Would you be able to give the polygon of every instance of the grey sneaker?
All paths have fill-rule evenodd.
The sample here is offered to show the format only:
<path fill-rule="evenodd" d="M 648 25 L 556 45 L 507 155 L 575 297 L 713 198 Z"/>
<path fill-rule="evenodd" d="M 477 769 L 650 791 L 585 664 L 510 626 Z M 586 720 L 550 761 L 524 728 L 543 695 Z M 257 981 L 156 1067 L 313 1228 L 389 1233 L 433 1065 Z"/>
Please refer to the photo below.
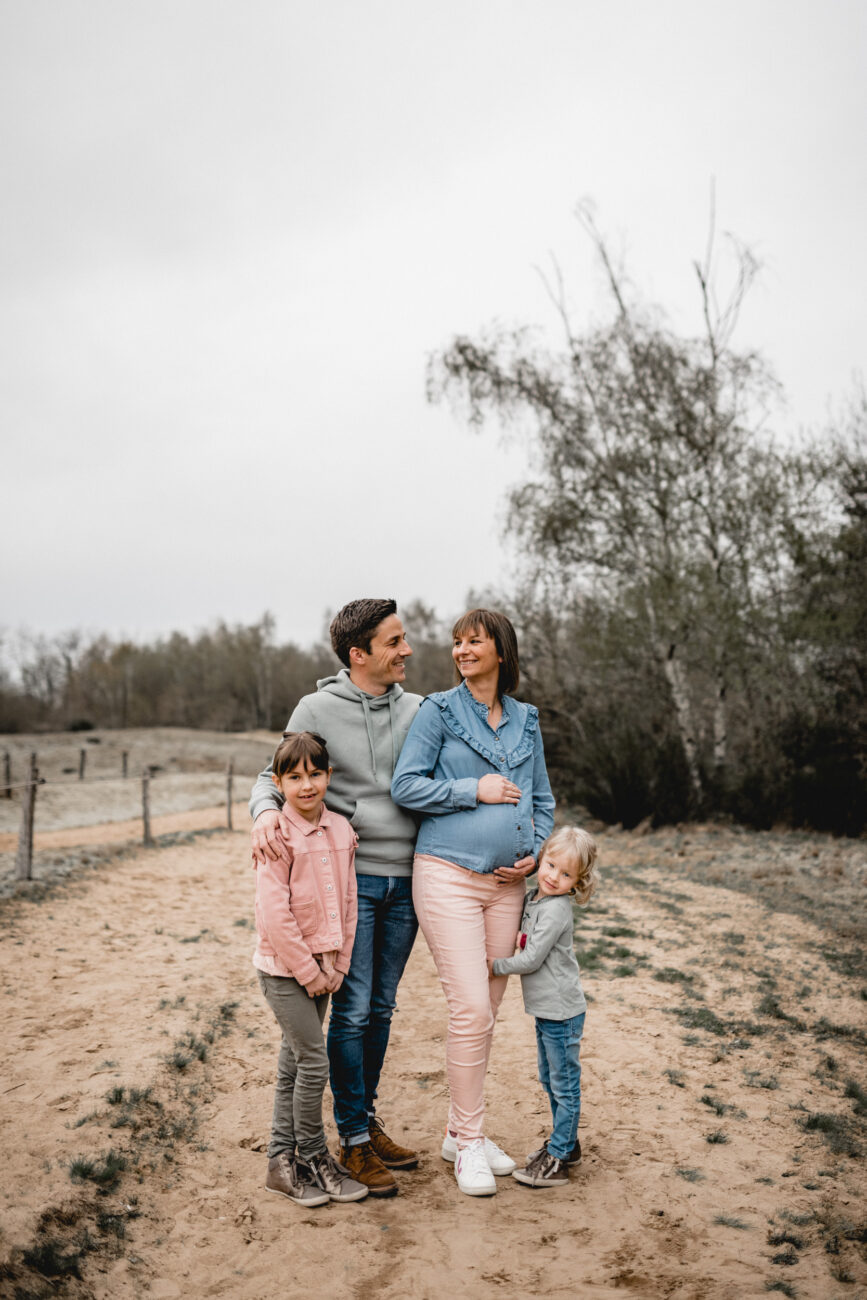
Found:
<path fill-rule="evenodd" d="M 358 1201 L 368 1195 L 368 1187 L 352 1178 L 348 1170 L 336 1160 L 329 1151 L 311 1157 L 308 1162 L 315 1182 L 330 1199 L 341 1203 Z"/>
<path fill-rule="evenodd" d="M 533 1188 L 548 1188 L 567 1185 L 569 1181 L 569 1172 L 567 1163 L 554 1157 L 545 1148 L 523 1169 L 515 1170 L 512 1176 L 518 1181 Z"/>
<path fill-rule="evenodd" d="M 265 1185 L 266 1190 L 284 1195 L 295 1202 L 308 1207 L 319 1206 L 328 1202 L 331 1198 L 315 1182 L 310 1170 L 302 1161 L 294 1159 L 287 1150 L 269 1159 Z"/>
<path fill-rule="evenodd" d="M 580 1140 L 576 1139 L 574 1146 L 565 1162 L 570 1167 L 580 1166 L 582 1159 Z M 547 1146 L 545 1145 L 528 1154 L 526 1158 L 526 1165 L 528 1166 L 535 1161 L 547 1150 Z"/>

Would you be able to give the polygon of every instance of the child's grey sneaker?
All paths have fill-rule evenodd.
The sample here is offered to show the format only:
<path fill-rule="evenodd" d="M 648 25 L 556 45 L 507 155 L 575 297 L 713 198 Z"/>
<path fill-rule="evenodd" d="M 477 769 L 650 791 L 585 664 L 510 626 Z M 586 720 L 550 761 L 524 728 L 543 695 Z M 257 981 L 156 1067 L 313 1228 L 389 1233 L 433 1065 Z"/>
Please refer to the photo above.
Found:
<path fill-rule="evenodd" d="M 310 1157 L 308 1162 L 315 1182 L 330 1199 L 341 1203 L 358 1201 L 368 1195 L 368 1187 L 352 1178 L 348 1170 L 336 1160 L 329 1151 Z"/>
<path fill-rule="evenodd" d="M 569 1172 L 567 1162 L 556 1159 L 544 1148 L 524 1169 L 514 1170 L 512 1177 L 523 1184 L 535 1188 L 549 1188 L 566 1185 L 569 1181 Z"/>
<path fill-rule="evenodd" d="M 574 1167 L 580 1165 L 582 1160 L 582 1156 L 580 1140 L 576 1139 L 575 1145 L 567 1158 L 565 1162 L 569 1167 Z M 526 1155 L 526 1165 L 529 1165 L 540 1157 L 547 1149 L 547 1144 Z"/>
<path fill-rule="evenodd" d="M 265 1187 L 269 1191 L 281 1194 L 298 1203 L 308 1207 L 313 1207 L 328 1203 L 330 1197 L 315 1183 L 311 1171 L 302 1161 L 294 1159 L 287 1150 L 269 1159 Z"/>

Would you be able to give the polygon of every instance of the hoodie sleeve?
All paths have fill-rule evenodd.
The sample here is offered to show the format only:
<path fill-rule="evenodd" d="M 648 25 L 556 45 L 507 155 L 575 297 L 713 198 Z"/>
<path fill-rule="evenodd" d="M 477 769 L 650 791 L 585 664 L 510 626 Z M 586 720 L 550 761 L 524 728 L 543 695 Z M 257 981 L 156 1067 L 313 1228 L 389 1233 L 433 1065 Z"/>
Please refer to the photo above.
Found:
<path fill-rule="evenodd" d="M 272 766 L 270 762 L 258 776 L 252 788 L 249 809 L 251 818 L 254 822 L 263 811 L 270 810 L 278 811 L 283 808 L 284 798 L 274 783 L 272 776 Z M 316 730 L 305 697 L 296 706 L 286 726 L 285 731 Z"/>
<path fill-rule="evenodd" d="M 478 778 L 439 779 L 429 775 L 436 767 L 444 736 L 440 711 L 437 706 L 426 701 L 422 705 L 412 723 L 396 766 L 391 787 L 392 800 L 399 805 L 425 815 L 440 815 L 477 807 Z"/>

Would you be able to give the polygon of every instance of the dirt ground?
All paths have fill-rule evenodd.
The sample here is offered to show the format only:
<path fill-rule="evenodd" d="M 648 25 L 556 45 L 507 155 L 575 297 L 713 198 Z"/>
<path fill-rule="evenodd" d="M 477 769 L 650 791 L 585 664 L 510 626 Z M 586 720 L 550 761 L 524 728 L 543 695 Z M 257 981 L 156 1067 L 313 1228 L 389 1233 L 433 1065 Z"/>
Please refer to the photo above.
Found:
<path fill-rule="evenodd" d="M 111 847 L 118 829 L 93 831 L 104 847 L 82 863 L 80 832 L 55 826 L 56 842 L 37 859 L 39 878 L 0 903 L 3 1055 L 0 1120 L 4 1165 L 0 1203 L 0 1295 L 14 1297 L 235 1297 L 252 1300 L 319 1294 L 354 1297 L 526 1296 L 759 1297 L 771 1291 L 806 1297 L 867 1296 L 865 997 L 863 910 L 867 845 L 822 837 L 697 827 L 640 834 L 601 831 L 602 888 L 590 908 L 576 914 L 576 946 L 590 1003 L 583 1052 L 582 1163 L 565 1189 L 537 1192 L 501 1178 L 495 1198 L 463 1197 L 439 1151 L 445 1113 L 444 1002 L 424 940 L 419 938 L 402 984 L 379 1104 L 389 1131 L 422 1152 L 419 1169 L 400 1173 L 397 1198 L 304 1211 L 262 1189 L 278 1036 L 251 967 L 253 887 L 246 830 L 191 829 L 219 821 L 217 808 L 188 814 L 156 848 Z M 495 1038 L 487 1101 L 490 1135 L 519 1158 L 547 1133 L 546 1103 L 535 1076 L 533 1027 L 514 979 L 507 991 Z"/>

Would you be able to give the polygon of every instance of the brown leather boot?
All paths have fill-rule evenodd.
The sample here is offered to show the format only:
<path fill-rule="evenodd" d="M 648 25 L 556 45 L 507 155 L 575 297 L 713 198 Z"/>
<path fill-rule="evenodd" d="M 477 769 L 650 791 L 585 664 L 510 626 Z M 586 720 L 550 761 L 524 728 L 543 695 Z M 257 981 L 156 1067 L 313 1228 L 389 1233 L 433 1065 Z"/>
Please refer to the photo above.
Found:
<path fill-rule="evenodd" d="M 370 1143 L 375 1153 L 387 1168 L 412 1168 L 418 1165 L 418 1153 L 410 1149 L 401 1146 L 392 1139 L 385 1131 L 381 1121 L 374 1116 L 370 1123 Z"/>
<path fill-rule="evenodd" d="M 373 1150 L 372 1143 L 368 1141 L 340 1148 L 340 1161 L 353 1179 L 367 1187 L 372 1196 L 386 1197 L 397 1194 L 398 1188 L 396 1180 Z"/>

